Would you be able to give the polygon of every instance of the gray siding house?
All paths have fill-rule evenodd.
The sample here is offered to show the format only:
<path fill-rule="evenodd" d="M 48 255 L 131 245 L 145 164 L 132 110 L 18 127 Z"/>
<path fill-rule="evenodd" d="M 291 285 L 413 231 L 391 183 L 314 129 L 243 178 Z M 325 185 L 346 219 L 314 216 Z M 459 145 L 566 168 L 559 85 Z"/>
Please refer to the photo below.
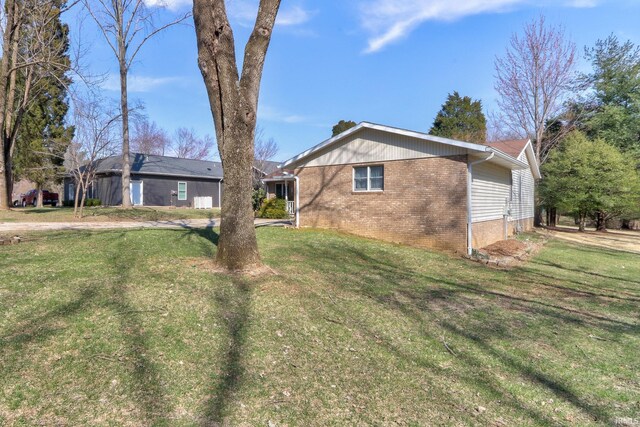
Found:
<path fill-rule="evenodd" d="M 130 154 L 131 182 L 130 186 L 132 202 L 135 206 L 164 206 L 193 207 L 195 197 L 212 197 L 213 207 L 220 207 L 224 189 L 222 164 L 218 162 L 178 158 L 165 156 L 141 154 Z M 86 197 L 100 199 L 104 206 L 122 205 L 121 181 L 122 177 L 122 156 L 118 155 L 96 160 L 96 176 Z M 76 184 L 70 176 L 64 179 L 64 201 L 70 202 L 74 200 Z M 266 167 L 274 170 L 276 162 L 266 162 Z M 253 171 L 260 177 L 267 173 L 256 169 Z"/>
<path fill-rule="evenodd" d="M 217 162 L 175 158 L 166 156 L 139 154 L 130 154 L 131 172 L 131 182 L 130 186 L 132 202 L 135 206 L 193 206 L 193 197 L 213 197 L 213 207 L 219 207 L 223 188 L 223 173 L 221 163 Z M 121 188 L 122 170 L 122 156 L 118 155 L 96 160 L 96 176 L 88 192 L 87 197 L 100 199 L 103 205 L 108 206 L 122 205 L 122 192 Z M 73 201 L 75 194 L 75 184 L 72 178 L 66 178 L 64 184 L 64 201 Z"/>

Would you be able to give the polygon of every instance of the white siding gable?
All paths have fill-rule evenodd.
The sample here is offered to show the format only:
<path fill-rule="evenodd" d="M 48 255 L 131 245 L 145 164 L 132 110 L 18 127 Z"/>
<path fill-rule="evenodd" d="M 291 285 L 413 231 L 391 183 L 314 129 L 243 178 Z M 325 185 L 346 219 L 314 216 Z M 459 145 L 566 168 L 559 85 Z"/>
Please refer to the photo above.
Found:
<path fill-rule="evenodd" d="M 511 175 L 512 171 L 497 165 L 486 162 L 473 165 L 472 174 L 472 222 L 488 221 L 489 220 L 502 219 L 505 211 L 505 204 L 510 200 L 511 194 Z"/>
<path fill-rule="evenodd" d="M 531 169 L 528 168 L 523 170 L 518 170 L 512 171 L 513 180 L 512 199 L 512 205 L 511 216 L 513 220 L 521 220 L 534 217 L 534 213 L 535 181 Z M 523 162 L 527 162 L 526 150 L 524 150 L 517 159 Z"/>
<path fill-rule="evenodd" d="M 301 163 L 300 166 L 318 166 L 376 162 L 457 155 L 465 155 L 467 149 L 431 141 L 426 141 L 408 136 L 395 134 L 374 129 L 364 128 L 338 143 L 320 151 Z"/>

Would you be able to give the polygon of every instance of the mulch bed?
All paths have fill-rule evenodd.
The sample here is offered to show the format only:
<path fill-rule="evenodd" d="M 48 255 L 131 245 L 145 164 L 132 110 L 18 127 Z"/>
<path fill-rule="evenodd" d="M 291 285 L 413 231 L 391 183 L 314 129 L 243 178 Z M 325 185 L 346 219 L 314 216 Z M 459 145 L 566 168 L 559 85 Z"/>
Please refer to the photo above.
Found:
<path fill-rule="evenodd" d="M 496 242 L 478 250 L 469 258 L 477 262 L 480 262 L 492 267 L 509 268 L 521 264 L 526 261 L 540 249 L 544 245 L 544 241 L 542 242 L 523 241 L 512 239 Z"/>

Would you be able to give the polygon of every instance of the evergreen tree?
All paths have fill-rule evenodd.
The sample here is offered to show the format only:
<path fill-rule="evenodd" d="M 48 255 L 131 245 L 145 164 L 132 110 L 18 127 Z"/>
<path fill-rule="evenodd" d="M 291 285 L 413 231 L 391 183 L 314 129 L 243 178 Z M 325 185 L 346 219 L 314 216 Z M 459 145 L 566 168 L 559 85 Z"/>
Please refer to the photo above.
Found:
<path fill-rule="evenodd" d="M 65 0 L 56 0 L 55 5 L 50 12 L 51 16 L 46 22 L 51 51 L 57 55 L 52 59 L 57 65 L 56 74 L 49 73 L 37 81 L 37 86 L 32 89 L 36 96 L 25 113 L 18 129 L 14 167 L 14 175 L 19 178 L 26 178 L 34 182 L 40 190 L 45 186 L 61 180 L 63 168 L 64 155 L 73 136 L 73 128 L 66 125 L 65 117 L 69 108 L 67 100 L 67 87 L 71 84 L 71 80 L 66 74 L 70 68 L 68 26 L 61 22 L 59 12 L 65 5 Z M 24 84 L 26 79 L 20 78 L 20 84 Z M 39 196 L 38 204 L 43 200 Z"/>
<path fill-rule="evenodd" d="M 356 126 L 356 122 L 349 120 L 350 121 L 340 120 L 332 129 L 332 137 L 337 135 L 351 128 Z"/>
<path fill-rule="evenodd" d="M 432 135 L 455 139 L 469 142 L 480 143 L 485 143 L 487 130 L 486 123 L 486 119 L 482 111 L 482 105 L 480 100 L 473 101 L 469 96 L 461 97 L 456 90 L 453 94 L 449 94 L 447 99 L 438 113 L 429 132 Z"/>
<path fill-rule="evenodd" d="M 583 102 L 583 110 L 586 117 L 584 128 L 589 136 L 593 138 L 602 138 L 640 161 L 640 47 L 636 46 L 630 41 L 622 43 L 613 34 L 606 39 L 597 41 L 595 47 L 587 50 L 586 55 L 593 65 L 593 70 L 592 74 L 581 76 L 588 89 L 593 89 L 593 95 Z"/>
<path fill-rule="evenodd" d="M 633 163 L 615 147 L 608 144 L 602 139 L 590 140 L 582 132 L 574 131 L 565 138 L 557 149 L 552 151 L 547 161 L 542 167 L 545 178 L 540 184 L 540 195 L 546 208 L 556 208 L 561 212 L 577 215 L 580 220 L 580 230 L 584 231 L 586 217 L 596 217 L 600 231 L 605 229 L 606 219 L 622 216 L 636 209 L 640 200 L 640 179 Z"/>

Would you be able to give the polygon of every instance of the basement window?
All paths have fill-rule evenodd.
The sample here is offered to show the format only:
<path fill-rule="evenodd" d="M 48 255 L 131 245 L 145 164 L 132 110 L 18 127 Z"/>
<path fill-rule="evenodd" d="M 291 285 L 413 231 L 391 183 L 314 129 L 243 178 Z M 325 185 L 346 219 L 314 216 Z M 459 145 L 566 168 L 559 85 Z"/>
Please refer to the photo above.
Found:
<path fill-rule="evenodd" d="M 375 166 L 353 167 L 353 191 L 361 192 L 368 191 L 384 191 L 384 166 L 381 165 Z"/>

